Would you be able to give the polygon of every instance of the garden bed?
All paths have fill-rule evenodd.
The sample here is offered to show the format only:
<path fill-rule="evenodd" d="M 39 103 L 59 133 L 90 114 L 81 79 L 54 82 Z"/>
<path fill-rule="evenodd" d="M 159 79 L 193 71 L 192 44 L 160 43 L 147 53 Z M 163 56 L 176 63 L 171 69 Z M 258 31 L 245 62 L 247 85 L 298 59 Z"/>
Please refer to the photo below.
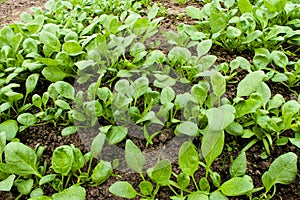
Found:
<path fill-rule="evenodd" d="M 195 200 L 202 199 L 274 199 L 300 199 L 300 175 L 299 171 L 300 139 L 300 62 L 299 57 L 300 43 L 299 22 L 300 4 L 293 0 L 282 5 L 279 1 L 221 1 L 213 3 L 176 1 L 57 1 L 47 1 L 45 8 L 32 10 L 33 14 L 19 15 L 33 6 L 40 6 L 46 1 L 8 1 L 0 7 L 2 25 L 8 22 L 10 28 L 5 27 L 0 34 L 12 40 L 1 39 L 1 70 L 0 91 L 1 125 L 0 149 L 3 154 L 0 169 L 0 199 L 59 199 L 72 199 L 76 196 L 80 199 L 133 199 L 155 199 Z"/>

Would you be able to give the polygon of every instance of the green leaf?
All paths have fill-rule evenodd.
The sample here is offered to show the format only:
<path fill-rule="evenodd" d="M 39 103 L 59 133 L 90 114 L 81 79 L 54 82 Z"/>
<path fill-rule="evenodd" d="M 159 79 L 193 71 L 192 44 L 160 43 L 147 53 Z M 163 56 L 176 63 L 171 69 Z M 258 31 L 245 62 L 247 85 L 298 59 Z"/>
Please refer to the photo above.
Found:
<path fill-rule="evenodd" d="M 200 42 L 197 46 L 197 51 L 198 57 L 200 57 L 208 53 L 210 50 L 212 46 L 212 40 L 208 39 L 210 40 L 204 40 Z"/>
<path fill-rule="evenodd" d="M 78 127 L 76 126 L 69 126 L 71 127 L 66 127 L 62 130 L 61 135 L 64 137 L 74 134 L 78 131 Z"/>
<path fill-rule="evenodd" d="M 18 125 L 17 121 L 13 120 L 7 120 L 5 121 L 0 124 L 0 132 L 4 132 L 6 135 L 6 140 L 11 140 L 15 137 L 17 133 L 19 128 Z"/>
<path fill-rule="evenodd" d="M 192 18 L 194 19 L 198 19 L 198 20 L 202 19 L 202 17 L 200 9 L 193 6 L 187 6 L 186 9 L 187 14 Z"/>
<path fill-rule="evenodd" d="M 215 62 L 216 62 L 217 58 L 215 55 L 204 55 L 206 56 L 202 56 L 199 61 L 199 66 L 201 67 L 201 71 L 203 71 L 207 70 L 211 67 L 212 67 Z"/>
<path fill-rule="evenodd" d="M 228 26 L 227 28 L 226 35 L 228 39 L 234 39 L 240 37 L 241 33 L 242 33 L 241 30 L 232 26 Z"/>
<path fill-rule="evenodd" d="M 128 140 L 126 141 L 125 152 L 125 159 L 128 166 L 129 167 L 133 170 L 141 174 L 143 171 L 143 167 L 145 163 L 145 158 L 143 154 L 139 148 L 130 140 Z"/>
<path fill-rule="evenodd" d="M 167 87 L 163 88 L 161 92 L 161 96 L 160 100 L 162 104 L 165 104 L 171 102 L 173 99 L 174 101 L 175 95 L 175 94 L 174 90 L 170 87 Z"/>
<path fill-rule="evenodd" d="M 39 78 L 39 74 L 31 74 L 26 80 L 25 87 L 26 85 L 26 94 L 28 94 L 32 92 L 35 88 L 37 84 Z"/>
<path fill-rule="evenodd" d="M 287 66 L 289 61 L 288 58 L 283 52 L 279 51 L 273 51 L 270 56 L 276 66 L 283 68 L 287 68 L 285 67 Z"/>
<path fill-rule="evenodd" d="M 39 36 L 39 40 L 51 51 L 56 52 L 60 52 L 61 45 L 57 37 L 53 34 L 47 31 L 43 31 L 41 32 L 40 32 Z"/>
<path fill-rule="evenodd" d="M 15 184 L 16 184 L 18 191 L 19 192 L 23 195 L 27 195 L 30 194 L 31 191 L 33 187 L 34 182 L 33 179 L 24 180 L 20 179 L 18 180 L 16 180 Z"/>
<path fill-rule="evenodd" d="M 96 158 L 99 156 L 102 150 L 105 143 L 106 135 L 100 132 L 97 136 L 93 139 L 91 147 L 91 152 L 93 157 Z"/>
<path fill-rule="evenodd" d="M 54 86 L 57 92 L 63 97 L 65 97 L 65 98 L 74 100 L 75 92 L 75 90 L 72 85 L 66 82 L 62 81 L 59 81 L 54 83 Z"/>
<path fill-rule="evenodd" d="M 188 186 L 190 183 L 190 176 L 182 172 L 176 177 L 176 179 L 178 184 L 183 188 L 189 187 Z M 182 170 L 182 167 L 181 168 Z"/>
<path fill-rule="evenodd" d="M 242 153 L 238 155 L 238 156 L 232 163 L 230 167 L 230 175 L 233 177 L 244 176 L 246 172 L 246 165 L 247 163 L 246 156 L 245 152 L 242 152 Z"/>
<path fill-rule="evenodd" d="M 137 193 L 135 189 L 133 188 L 131 184 L 126 181 L 119 181 L 110 186 L 109 191 L 113 194 L 120 197 L 131 199 L 135 197 L 136 197 Z"/>
<path fill-rule="evenodd" d="M 200 190 L 205 192 L 209 192 L 210 190 L 210 185 L 206 177 L 202 177 L 199 182 Z"/>
<path fill-rule="evenodd" d="M 63 51 L 64 52 L 71 56 L 77 56 L 83 53 L 81 45 L 76 41 L 72 40 L 68 40 L 70 41 L 65 42 L 62 47 Z"/>
<path fill-rule="evenodd" d="M 264 0 L 264 4 L 270 12 L 277 12 L 283 10 L 284 10 L 286 2 L 288 1 L 285 0 Z"/>
<path fill-rule="evenodd" d="M 181 169 L 186 175 L 193 176 L 194 173 L 198 170 L 198 166 L 199 158 L 198 153 L 194 145 L 190 142 L 186 142 L 184 143 L 183 143 L 179 151 L 179 155 L 178 162 Z"/>
<path fill-rule="evenodd" d="M 201 149 L 202 154 L 207 164 L 207 168 L 209 168 L 214 160 L 221 154 L 223 149 L 224 143 L 224 132 L 223 130 L 219 131 L 214 131 L 208 128 L 206 131 L 202 140 Z"/>
<path fill-rule="evenodd" d="M 37 122 L 37 118 L 35 116 L 30 113 L 24 113 L 20 114 L 17 118 L 17 121 L 23 125 L 27 126 L 31 126 L 33 125 Z"/>
<path fill-rule="evenodd" d="M 4 191 L 6 192 L 10 191 L 13 185 L 16 175 L 12 175 L 8 176 L 4 181 L 3 179 L 0 183 L 0 191 Z"/>
<path fill-rule="evenodd" d="M 91 176 L 92 181 L 96 183 L 97 185 L 100 184 L 101 184 L 107 180 L 111 175 L 113 171 L 111 163 L 106 161 L 101 160 L 96 166 L 93 171 L 92 175 Z"/>
<path fill-rule="evenodd" d="M 215 191 L 210 194 L 210 200 L 228 200 L 228 198 L 218 190 Z"/>
<path fill-rule="evenodd" d="M 294 145 L 300 149 L 300 138 L 289 138 L 289 141 Z"/>
<path fill-rule="evenodd" d="M 264 72 L 262 71 L 254 71 L 256 72 L 251 72 L 238 84 L 237 91 L 237 97 L 245 96 L 249 96 L 249 95 L 257 90 L 257 89 L 261 84 L 265 76 Z"/>
<path fill-rule="evenodd" d="M 46 184 L 46 183 L 50 183 L 50 182 L 54 181 L 57 175 L 58 174 L 51 174 L 44 176 L 39 180 L 39 184 L 40 186 Z"/>
<path fill-rule="evenodd" d="M 68 74 L 64 72 L 61 68 L 62 67 L 45 67 L 42 71 L 43 76 L 48 80 L 52 82 L 62 81 L 64 78 L 68 76 Z"/>
<path fill-rule="evenodd" d="M 282 106 L 282 114 L 284 126 L 287 128 L 289 128 L 294 118 L 292 117 L 295 115 L 299 112 L 300 108 L 300 104 L 296 101 L 295 100 L 291 100 L 287 102 Z"/>
<path fill-rule="evenodd" d="M 52 197 L 53 200 L 85 200 L 86 198 L 86 192 L 84 188 L 80 186 L 74 185 L 70 187 L 61 192 L 54 194 Z"/>
<path fill-rule="evenodd" d="M 29 147 L 21 143 L 17 142 L 11 142 L 5 146 L 5 160 L 6 164 L 2 163 L 0 163 L 0 170 L 7 173 L 18 174 L 16 175 L 24 176 L 33 174 L 39 177 L 41 177 L 40 173 L 39 173 L 36 165 L 37 163 L 37 156 L 35 152 Z"/>
<path fill-rule="evenodd" d="M 296 178 L 297 170 L 297 162 L 298 156 L 294 153 L 290 152 L 282 155 L 275 159 L 271 164 L 267 172 L 264 173 L 262 177 L 262 182 L 264 186 L 266 189 L 266 194 L 271 188 L 271 187 L 278 183 L 281 184 L 285 184 L 285 185 L 289 184 Z"/>
<path fill-rule="evenodd" d="M 206 113 L 208 120 L 208 124 L 210 129 L 215 131 L 219 131 L 223 130 L 230 124 L 234 121 L 235 115 L 235 109 L 233 106 L 225 104 L 225 105 L 222 106 L 218 108 L 212 108 L 207 110 Z"/>
<path fill-rule="evenodd" d="M 122 141 L 127 135 L 128 129 L 127 127 L 117 126 L 112 126 L 109 130 L 107 134 L 106 135 L 108 141 L 110 145 L 113 145 L 118 143 Z"/>
<path fill-rule="evenodd" d="M 171 163 L 169 160 L 165 159 L 166 160 L 157 161 L 159 162 L 155 165 L 151 174 L 151 179 L 156 183 L 162 186 L 167 186 L 169 184 L 169 180 L 171 177 L 172 170 Z"/>
<path fill-rule="evenodd" d="M 73 151 L 71 147 L 67 145 L 63 145 L 61 146 L 56 148 L 53 154 L 52 159 L 52 166 L 51 166 L 55 172 L 60 174 L 66 176 L 68 175 L 72 167 L 72 162 L 73 164 L 74 158 Z"/>
<path fill-rule="evenodd" d="M 256 93 L 260 94 L 262 98 L 262 102 L 264 106 L 268 103 L 271 97 L 271 91 L 267 84 L 263 82 L 257 87 Z"/>
<path fill-rule="evenodd" d="M 212 88 L 217 97 L 219 98 L 225 93 L 226 89 L 226 82 L 225 78 L 221 73 L 214 70 L 210 72 L 212 73 L 210 79 L 211 77 L 211 80 Z"/>
<path fill-rule="evenodd" d="M 246 175 L 242 177 L 234 177 L 229 180 L 225 182 L 220 186 L 219 190 L 221 190 L 223 194 L 224 194 L 227 196 L 239 196 L 245 194 L 250 191 L 254 188 L 252 180 L 249 176 Z"/>
<path fill-rule="evenodd" d="M 225 128 L 226 132 L 227 132 L 232 135 L 237 136 L 242 136 L 244 132 L 242 131 L 244 131 L 243 126 L 236 122 L 233 122 L 230 124 Z"/>
<path fill-rule="evenodd" d="M 209 23 L 210 28 L 212 33 L 216 33 L 225 29 L 227 25 L 226 15 L 224 13 L 218 12 L 219 13 L 215 12 L 211 12 L 210 14 Z"/>
<path fill-rule="evenodd" d="M 153 190 L 153 185 L 148 181 L 143 181 L 139 183 L 139 188 L 142 194 L 145 195 L 151 195 Z"/>
<path fill-rule="evenodd" d="M 208 196 L 204 194 L 199 191 L 195 192 L 192 192 L 192 193 L 188 195 L 188 199 L 186 200 L 209 200 Z"/>
<path fill-rule="evenodd" d="M 252 11 L 252 4 L 248 1 L 250 0 L 238 0 L 238 7 L 240 11 L 242 14 L 247 13 L 251 13 Z"/>
<path fill-rule="evenodd" d="M 184 121 L 182 122 L 178 125 L 176 126 L 175 131 L 176 134 L 184 134 L 190 136 L 196 136 L 196 135 L 198 131 L 198 127 L 196 123 L 189 121 Z"/>
<path fill-rule="evenodd" d="M 85 161 L 84 157 L 80 149 L 75 147 L 76 146 L 72 145 L 71 146 L 73 153 L 73 157 L 74 157 L 72 165 L 71 171 L 74 172 L 78 170 L 79 170 L 84 167 Z"/>

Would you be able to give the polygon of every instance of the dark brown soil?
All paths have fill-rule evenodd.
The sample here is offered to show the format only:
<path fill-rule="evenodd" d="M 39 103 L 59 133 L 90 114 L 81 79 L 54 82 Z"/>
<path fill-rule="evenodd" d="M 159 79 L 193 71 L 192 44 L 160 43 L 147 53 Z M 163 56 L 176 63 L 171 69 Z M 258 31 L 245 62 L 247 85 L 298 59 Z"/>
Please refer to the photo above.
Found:
<path fill-rule="evenodd" d="M 51 164 L 51 157 L 55 148 L 64 144 L 73 144 L 85 153 L 88 151 L 88 139 L 83 141 L 81 136 L 77 134 L 64 138 L 59 134 L 63 127 L 58 126 L 54 128 L 53 124 L 29 128 L 18 134 L 18 136 L 23 143 L 28 145 L 33 148 L 38 144 L 47 148 L 46 149 L 42 158 L 42 162 L 46 161 L 49 167 Z M 260 156 L 264 151 L 262 143 L 259 142 L 247 151 L 247 174 L 253 178 L 255 187 L 262 187 L 261 178 L 262 174 L 267 170 L 271 163 L 276 158 L 282 154 L 288 152 L 293 152 L 300 156 L 300 150 L 292 145 L 278 146 L 274 146 L 271 151 L 272 155 L 265 159 Z M 230 178 L 229 169 L 232 160 L 238 155 L 241 150 L 250 140 L 243 139 L 226 134 L 226 145 L 223 152 L 212 166 L 213 171 L 220 173 L 222 183 Z M 123 199 L 116 197 L 109 193 L 108 189 L 116 180 L 129 181 L 136 189 L 141 179 L 138 174 L 126 173 L 123 171 L 114 171 L 120 176 L 114 176 L 100 186 L 96 187 L 85 185 L 88 200 L 100 200 L 105 199 L 119 200 Z M 46 0 L 7 0 L 6 4 L 0 4 L 0 19 L 1 25 L 9 23 L 18 20 L 18 16 L 24 11 L 28 11 L 31 6 L 41 6 Z M 186 5 L 179 5 L 171 1 L 167 1 L 159 0 L 158 2 L 170 10 L 166 18 L 162 23 L 162 28 L 166 30 L 176 30 L 177 25 L 182 22 L 192 24 L 194 22 L 186 16 L 177 17 L 179 13 L 183 13 Z M 276 200 L 284 199 L 289 200 L 295 200 L 300 199 L 300 175 L 298 171 L 296 180 L 291 185 L 277 185 L 277 193 L 273 199 Z M 164 146 L 173 136 L 172 130 L 163 130 L 165 131 L 154 140 L 154 145 L 150 146 L 147 151 L 153 151 Z M 218 56 L 218 62 L 230 61 L 237 56 L 219 47 L 215 47 L 210 53 Z M 293 93 L 280 85 L 269 83 L 273 94 L 280 93 L 288 99 L 295 99 Z M 161 188 L 156 199 L 163 200 L 169 199 L 170 196 L 175 195 L 167 188 Z M 10 192 L 0 192 L 0 200 L 14 200 L 17 196 L 17 191 Z M 228 85 L 227 96 L 230 99 L 235 96 L 236 90 L 236 85 Z M 131 138 L 141 149 L 145 149 L 145 142 L 138 139 Z M 198 180 L 205 175 L 205 170 L 200 168 L 195 178 Z M 43 188 L 46 195 L 52 195 L 55 191 L 49 187 Z M 173 172 L 179 173 L 180 169 L 177 163 L 173 163 Z M 178 153 L 172 150 L 169 156 L 176 158 Z M 242 56 L 247 58 L 251 57 L 251 51 Z M 247 197 L 230 198 L 236 200 L 243 199 L 247 199 Z M 199 139 L 194 140 L 195 145 L 199 146 Z M 124 142 L 119 145 L 120 149 L 124 148 Z M 242 80 L 242 77 L 236 77 L 236 81 Z M 190 3 L 187 5 L 200 5 L 196 3 Z M 298 169 L 300 169 L 300 162 L 298 159 Z M 27 199 L 27 196 L 22 199 Z"/>

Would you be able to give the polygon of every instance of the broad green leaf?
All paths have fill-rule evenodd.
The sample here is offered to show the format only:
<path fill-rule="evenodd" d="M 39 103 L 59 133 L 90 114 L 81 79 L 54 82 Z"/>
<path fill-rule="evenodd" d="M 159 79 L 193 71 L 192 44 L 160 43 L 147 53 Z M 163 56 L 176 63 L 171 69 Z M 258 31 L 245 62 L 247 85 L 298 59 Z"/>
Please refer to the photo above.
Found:
<path fill-rule="evenodd" d="M 170 87 L 167 87 L 163 88 L 161 92 L 161 96 L 160 100 L 162 104 L 165 104 L 171 102 L 173 99 L 174 101 L 175 95 L 175 94 L 174 90 Z"/>
<path fill-rule="evenodd" d="M 66 102 L 66 101 L 59 99 L 55 101 L 55 105 L 63 110 L 71 110 L 71 108 L 69 104 L 69 103 Z"/>
<path fill-rule="evenodd" d="M 244 132 L 243 132 L 244 130 L 242 125 L 236 122 L 233 122 L 230 124 L 225 128 L 226 132 L 232 135 L 237 136 L 242 136 Z"/>
<path fill-rule="evenodd" d="M 296 101 L 295 100 L 291 100 L 287 102 L 282 106 L 282 114 L 284 126 L 287 128 L 289 128 L 293 120 L 293 116 L 299 113 L 300 108 L 300 104 Z"/>
<path fill-rule="evenodd" d="M 105 142 L 106 136 L 106 135 L 100 132 L 97 136 L 93 139 L 91 147 L 91 152 L 93 157 L 96 158 L 99 156 L 103 148 Z"/>
<path fill-rule="evenodd" d="M 0 165 L 0 170 L 7 173 L 18 174 L 16 175 L 24 176 L 33 174 L 39 177 L 41 177 L 40 173 L 39 173 L 36 165 L 37 163 L 37 156 L 35 152 L 29 147 L 21 143 L 17 142 L 11 142 L 5 146 L 5 160 L 6 164 L 2 163 Z"/>
<path fill-rule="evenodd" d="M 200 9 L 193 6 L 187 6 L 186 9 L 187 14 L 192 18 L 194 19 L 198 19 L 198 20 L 202 19 L 202 17 Z"/>
<path fill-rule="evenodd" d="M 189 186 L 190 182 L 190 176 L 182 172 L 181 173 L 177 175 L 176 179 L 178 184 L 183 188 L 185 188 Z"/>
<path fill-rule="evenodd" d="M 82 187 L 77 185 L 74 185 L 66 189 L 61 192 L 54 194 L 52 197 L 53 200 L 85 200 L 86 198 L 86 193 L 85 188 Z"/>
<path fill-rule="evenodd" d="M 93 171 L 91 177 L 92 181 L 96 183 L 97 185 L 100 184 L 101 184 L 107 180 L 111 175 L 113 171 L 111 163 L 106 161 L 101 160 L 96 166 Z"/>
<path fill-rule="evenodd" d="M 59 52 L 61 47 L 61 45 L 57 37 L 53 34 L 47 31 L 42 31 L 41 33 L 40 31 L 39 37 L 40 41 L 46 46 L 47 46 L 48 49 L 54 52 Z"/>
<path fill-rule="evenodd" d="M 23 44 L 23 48 L 26 53 L 30 53 L 34 52 L 37 53 L 38 51 L 38 46 L 37 41 L 31 38 L 28 38 L 24 40 Z"/>
<path fill-rule="evenodd" d="M 210 184 L 207 178 L 206 177 L 202 177 L 199 182 L 200 190 L 206 192 L 210 192 Z"/>
<path fill-rule="evenodd" d="M 142 194 L 145 195 L 151 195 L 153 190 L 153 186 L 152 183 L 151 183 L 148 181 L 143 181 L 139 183 L 139 188 Z"/>
<path fill-rule="evenodd" d="M 245 194 L 250 191 L 254 188 L 252 180 L 249 176 L 246 175 L 242 177 L 234 177 L 229 180 L 225 182 L 220 186 L 219 190 L 221 190 L 223 194 L 224 194 L 227 196 L 239 196 Z"/>
<path fill-rule="evenodd" d="M 186 142 L 184 143 L 183 143 L 179 151 L 178 160 L 179 165 L 181 169 L 186 175 L 193 176 L 196 171 L 198 170 L 198 166 L 199 158 L 198 153 L 194 145 L 190 142 Z"/>
<path fill-rule="evenodd" d="M 189 60 L 191 56 L 191 52 L 186 48 L 180 47 L 174 47 L 174 49 L 173 47 L 169 53 L 168 52 L 168 57 L 172 63 L 176 63 L 177 62 L 182 64 Z"/>
<path fill-rule="evenodd" d="M 15 183 L 17 187 L 18 191 L 19 192 L 23 195 L 27 195 L 30 194 L 31 191 L 33 187 L 34 182 L 33 179 L 29 179 L 25 180 L 19 179 L 20 180 L 16 180 Z"/>
<path fill-rule="evenodd" d="M 271 91 L 267 84 L 263 82 L 257 87 L 257 88 L 256 92 L 261 95 L 262 99 L 262 102 L 264 106 L 268 103 L 271 97 Z"/>
<path fill-rule="evenodd" d="M 175 129 L 175 133 L 178 134 L 183 134 L 191 136 L 196 136 L 197 132 L 198 132 L 198 128 L 197 124 L 193 123 L 195 122 L 187 121 L 183 121 L 183 122 L 177 125 Z"/>
<path fill-rule="evenodd" d="M 206 56 L 202 56 L 199 61 L 199 66 L 200 66 L 202 71 L 208 70 L 211 66 L 212 67 L 215 62 L 216 62 L 217 58 L 215 55 L 204 55 Z"/>
<path fill-rule="evenodd" d="M 210 78 L 211 78 L 211 82 L 213 91 L 219 99 L 225 92 L 226 90 L 226 81 L 224 76 L 219 72 L 213 70 Z"/>
<path fill-rule="evenodd" d="M 212 40 L 204 40 L 200 42 L 197 46 L 197 51 L 198 57 L 200 57 L 208 53 L 210 50 L 212 46 Z"/>
<path fill-rule="evenodd" d="M 253 113 L 262 106 L 262 101 L 249 98 L 251 99 L 239 101 L 235 106 L 236 112 L 236 118 L 238 118 L 250 113 Z"/>
<path fill-rule="evenodd" d="M 75 95 L 75 91 L 74 87 L 70 84 L 66 82 L 62 81 L 59 81 L 55 83 L 54 82 L 54 86 L 57 92 L 63 97 L 68 99 L 72 99 L 73 100 Z"/>
<path fill-rule="evenodd" d="M 209 89 L 210 87 L 208 82 L 204 81 L 202 81 L 195 85 L 194 84 L 192 88 L 191 89 L 191 93 L 197 100 L 199 105 L 202 106 L 204 103 L 208 95 Z"/>
<path fill-rule="evenodd" d="M 238 0 L 238 7 L 240 11 L 242 14 L 245 13 L 251 13 L 252 11 L 252 4 L 248 1 L 250 0 Z"/>
<path fill-rule="evenodd" d="M 168 159 L 159 161 L 158 162 L 154 167 L 152 172 L 151 175 L 152 180 L 156 183 L 162 186 L 167 186 L 169 183 L 169 179 L 171 178 L 172 168 L 171 163 Z"/>
<path fill-rule="evenodd" d="M 228 200 L 228 198 L 218 190 L 215 191 L 210 194 L 210 200 Z"/>
<path fill-rule="evenodd" d="M 131 199 L 135 197 L 136 197 L 137 193 L 135 189 L 133 188 L 131 184 L 126 181 L 119 181 L 110 186 L 109 191 L 113 194 L 120 197 Z"/>
<path fill-rule="evenodd" d="M 72 40 L 71 40 L 69 41 L 68 41 L 64 43 L 62 48 L 64 52 L 71 56 L 77 56 L 83 53 L 81 45 L 76 41 Z"/>
<path fill-rule="evenodd" d="M 70 127 L 66 127 L 62 130 L 61 135 L 64 137 L 74 134 L 78 131 L 78 127 L 76 126 L 68 126 Z"/>
<path fill-rule="evenodd" d="M 161 63 L 166 59 L 164 53 L 162 51 L 158 50 L 154 50 L 150 52 L 147 56 L 146 60 L 144 64 L 147 65 L 151 65 L 155 63 Z"/>
<path fill-rule="evenodd" d="M 282 155 L 275 159 L 271 164 L 267 172 L 264 173 L 262 177 L 262 182 L 265 188 L 267 193 L 274 185 L 278 183 L 281 184 L 289 184 L 296 178 L 297 170 L 297 162 L 298 156 L 294 153 L 290 152 Z"/>
<path fill-rule="evenodd" d="M 227 29 L 226 34 L 227 38 L 232 39 L 234 39 L 240 37 L 241 33 L 242 33 L 241 30 L 232 26 L 228 26 Z"/>
<path fill-rule="evenodd" d="M 223 130 L 219 131 L 214 131 L 208 128 L 206 131 L 202 140 L 201 149 L 202 154 L 207 164 L 207 168 L 209 168 L 214 160 L 220 155 L 223 149 L 224 143 L 224 132 Z"/>
<path fill-rule="evenodd" d="M 26 94 L 30 94 L 29 93 L 33 92 L 33 91 L 35 88 L 37 83 L 40 76 L 40 74 L 31 74 L 26 80 L 25 87 L 26 85 Z"/>
<path fill-rule="evenodd" d="M 127 88 L 127 90 L 130 89 L 131 97 L 135 99 L 136 99 L 143 95 L 147 90 L 149 85 L 149 81 L 147 77 L 141 77 L 137 79 L 131 84 L 130 88 Z"/>
<path fill-rule="evenodd" d="M 289 141 L 294 145 L 300 149 L 300 138 L 289 138 Z"/>
<path fill-rule="evenodd" d="M 143 167 L 145 163 L 145 158 L 143 154 L 139 148 L 130 140 L 128 140 L 126 141 L 125 152 L 125 159 L 128 166 L 129 167 L 133 170 L 141 174 L 143 171 Z"/>
<path fill-rule="evenodd" d="M 55 172 L 65 176 L 67 176 L 71 170 L 74 159 L 73 151 L 71 147 L 67 145 L 63 145 L 61 146 L 56 148 L 53 154 L 52 159 L 52 168 Z"/>
<path fill-rule="evenodd" d="M 192 193 L 188 195 L 188 199 L 186 200 L 209 200 L 208 196 L 204 194 L 199 191 L 195 192 L 192 192 Z"/>
<path fill-rule="evenodd" d="M 225 14 L 220 12 L 219 13 L 215 12 L 211 12 L 210 15 L 209 22 L 210 28 L 212 33 L 216 33 L 225 29 L 227 25 L 227 22 Z"/>
<path fill-rule="evenodd" d="M 74 157 L 72 165 L 71 171 L 74 172 L 78 170 L 79 170 L 84 167 L 85 161 L 84 157 L 80 149 L 75 147 L 76 146 L 72 145 L 71 146 L 73 153 L 73 157 Z"/>
<path fill-rule="evenodd" d="M 126 137 L 128 130 L 128 128 L 126 127 L 118 126 L 114 126 L 112 127 L 111 127 L 106 135 L 108 141 L 110 145 L 112 145 L 116 144 L 120 142 Z"/>
<path fill-rule="evenodd" d="M 4 191 L 6 192 L 10 191 L 13 185 L 16 175 L 12 175 L 8 176 L 4 181 L 3 179 L 0 183 L 0 191 Z"/>
<path fill-rule="evenodd" d="M 285 67 L 287 66 L 289 61 L 288 58 L 283 52 L 279 51 L 273 51 L 270 56 L 276 66 L 283 68 L 287 68 Z"/>
<path fill-rule="evenodd" d="M 246 156 L 245 152 L 240 153 L 237 157 L 232 163 L 230 167 L 230 175 L 233 177 L 244 176 L 246 172 L 246 165 L 247 163 Z"/>
<path fill-rule="evenodd" d="M 23 113 L 21 114 L 17 117 L 17 121 L 21 124 L 26 126 L 30 126 L 34 125 L 37 121 L 37 119 L 33 114 L 29 113 Z"/>
<path fill-rule="evenodd" d="M 235 109 L 233 106 L 225 104 L 218 108 L 212 108 L 207 110 L 206 113 L 208 120 L 208 124 L 210 129 L 215 131 L 219 131 L 223 130 L 230 124 L 234 121 L 235 115 Z"/>
<path fill-rule="evenodd" d="M 261 85 L 263 78 L 264 80 L 265 75 L 263 71 L 254 71 L 256 72 L 251 72 L 238 84 L 237 91 L 237 97 L 245 96 L 249 96 L 249 95 L 257 90 L 257 88 Z"/>
<path fill-rule="evenodd" d="M 6 133 L 4 132 L 0 132 L 0 163 L 2 163 L 2 155 L 4 151 L 6 144 Z"/>
<path fill-rule="evenodd" d="M 286 2 L 288 1 L 286 0 L 264 0 L 264 4 L 270 12 L 277 12 L 283 10 L 284 10 Z"/>
<path fill-rule="evenodd" d="M 6 135 L 6 140 L 11 140 L 15 137 L 17 133 L 19 128 L 18 125 L 17 121 L 13 120 L 7 120 L 5 121 L 0 124 L 0 132 L 4 132 Z"/>
<path fill-rule="evenodd" d="M 62 67 L 45 67 L 42 71 L 43 76 L 48 80 L 52 82 L 62 81 L 64 78 L 68 76 L 68 74 L 64 72 L 61 68 Z"/>
<path fill-rule="evenodd" d="M 44 176 L 39 180 L 39 184 L 40 186 L 46 184 L 46 183 L 50 183 L 50 182 L 54 181 L 57 175 L 58 174 L 51 174 Z"/>

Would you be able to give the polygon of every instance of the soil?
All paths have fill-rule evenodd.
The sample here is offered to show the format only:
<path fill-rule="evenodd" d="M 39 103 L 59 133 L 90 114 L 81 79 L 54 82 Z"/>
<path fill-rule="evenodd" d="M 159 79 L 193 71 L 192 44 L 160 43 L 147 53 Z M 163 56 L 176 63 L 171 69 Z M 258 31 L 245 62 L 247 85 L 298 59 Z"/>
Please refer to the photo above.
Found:
<path fill-rule="evenodd" d="M 63 127 L 50 124 L 36 127 L 31 127 L 18 134 L 19 140 L 33 148 L 38 144 L 46 148 L 41 161 L 42 163 L 46 161 L 49 167 L 51 164 L 51 157 L 55 148 L 64 144 L 72 144 L 81 149 L 83 153 L 88 152 L 88 145 L 91 141 L 87 138 L 89 130 L 64 138 L 59 134 Z M 267 159 L 263 159 L 261 155 L 264 151 L 262 143 L 259 142 L 246 152 L 247 156 L 247 174 L 252 177 L 255 187 L 262 187 L 261 176 L 267 170 L 273 160 L 280 155 L 287 152 L 293 152 L 300 156 L 300 149 L 289 145 L 272 147 L 271 154 Z M 248 144 L 249 140 L 236 137 L 230 135 L 226 135 L 226 145 L 223 152 L 213 164 L 212 169 L 220 174 L 222 183 L 230 178 L 229 169 L 231 162 L 239 153 L 244 146 Z M 119 176 L 112 176 L 108 181 L 97 187 L 85 185 L 88 200 L 103 200 L 101 199 L 121 200 L 122 198 L 116 197 L 109 193 L 108 189 L 114 182 L 119 180 L 128 181 L 136 188 L 141 180 L 140 176 L 137 174 L 125 172 L 125 170 L 117 170 L 113 172 Z M 2 26 L 13 22 L 19 20 L 19 15 L 25 11 L 30 11 L 30 7 L 37 6 L 42 6 L 45 0 L 7 0 L 5 4 L 0 4 L 0 21 Z M 196 3 L 189 3 L 185 5 L 179 5 L 172 1 L 157 0 L 157 2 L 170 9 L 169 14 L 162 22 L 162 29 L 167 30 L 176 30 L 177 25 L 182 22 L 192 24 L 194 22 L 186 16 L 177 17 L 179 13 L 183 13 L 186 6 L 189 5 L 200 6 Z M 291 185 L 277 185 L 277 191 L 274 200 L 286 199 L 287 200 L 295 200 L 300 199 L 300 175 L 298 170 L 297 178 Z M 155 152 L 156 149 L 161 149 L 173 139 L 173 133 L 172 129 L 164 129 L 160 135 L 153 140 L 155 143 L 147 148 L 148 152 Z M 218 56 L 218 62 L 230 61 L 239 55 L 231 53 L 220 47 L 214 47 L 210 53 Z M 296 98 L 294 94 L 281 85 L 269 83 L 273 95 L 280 92 L 287 100 Z M 169 199 L 174 194 L 167 188 L 161 188 L 156 199 L 163 200 Z M 0 200 L 11 200 L 17 197 L 17 191 L 0 192 Z M 226 96 L 230 99 L 235 96 L 236 90 L 236 85 L 227 85 L 227 91 Z M 176 148 L 178 148 L 183 140 L 179 140 L 171 147 L 175 150 L 167 152 L 169 157 L 177 158 Z M 142 149 L 145 149 L 145 141 L 133 136 L 127 136 L 131 139 Z M 206 174 L 204 168 L 200 168 L 196 175 L 196 179 L 198 180 Z M 45 195 L 50 195 L 56 192 L 50 187 L 43 187 Z M 177 173 L 181 172 L 178 165 L 175 161 L 173 164 L 173 172 Z M 118 146 L 121 154 L 126 143 L 123 142 Z M 243 57 L 250 58 L 252 56 L 250 52 L 243 52 Z M 244 75 L 240 72 L 241 76 L 235 77 L 234 81 L 238 81 L 242 79 Z M 194 139 L 193 141 L 196 146 L 200 145 L 200 139 Z M 247 197 L 232 197 L 231 200 L 247 199 Z M 149 154 L 150 161 L 157 156 Z M 283 135 L 289 136 L 292 133 L 283 133 Z M 300 169 L 300 162 L 298 159 L 298 169 Z M 27 199 L 27 197 L 23 197 L 20 199 Z M 148 162 L 149 165 L 155 162 Z"/>

